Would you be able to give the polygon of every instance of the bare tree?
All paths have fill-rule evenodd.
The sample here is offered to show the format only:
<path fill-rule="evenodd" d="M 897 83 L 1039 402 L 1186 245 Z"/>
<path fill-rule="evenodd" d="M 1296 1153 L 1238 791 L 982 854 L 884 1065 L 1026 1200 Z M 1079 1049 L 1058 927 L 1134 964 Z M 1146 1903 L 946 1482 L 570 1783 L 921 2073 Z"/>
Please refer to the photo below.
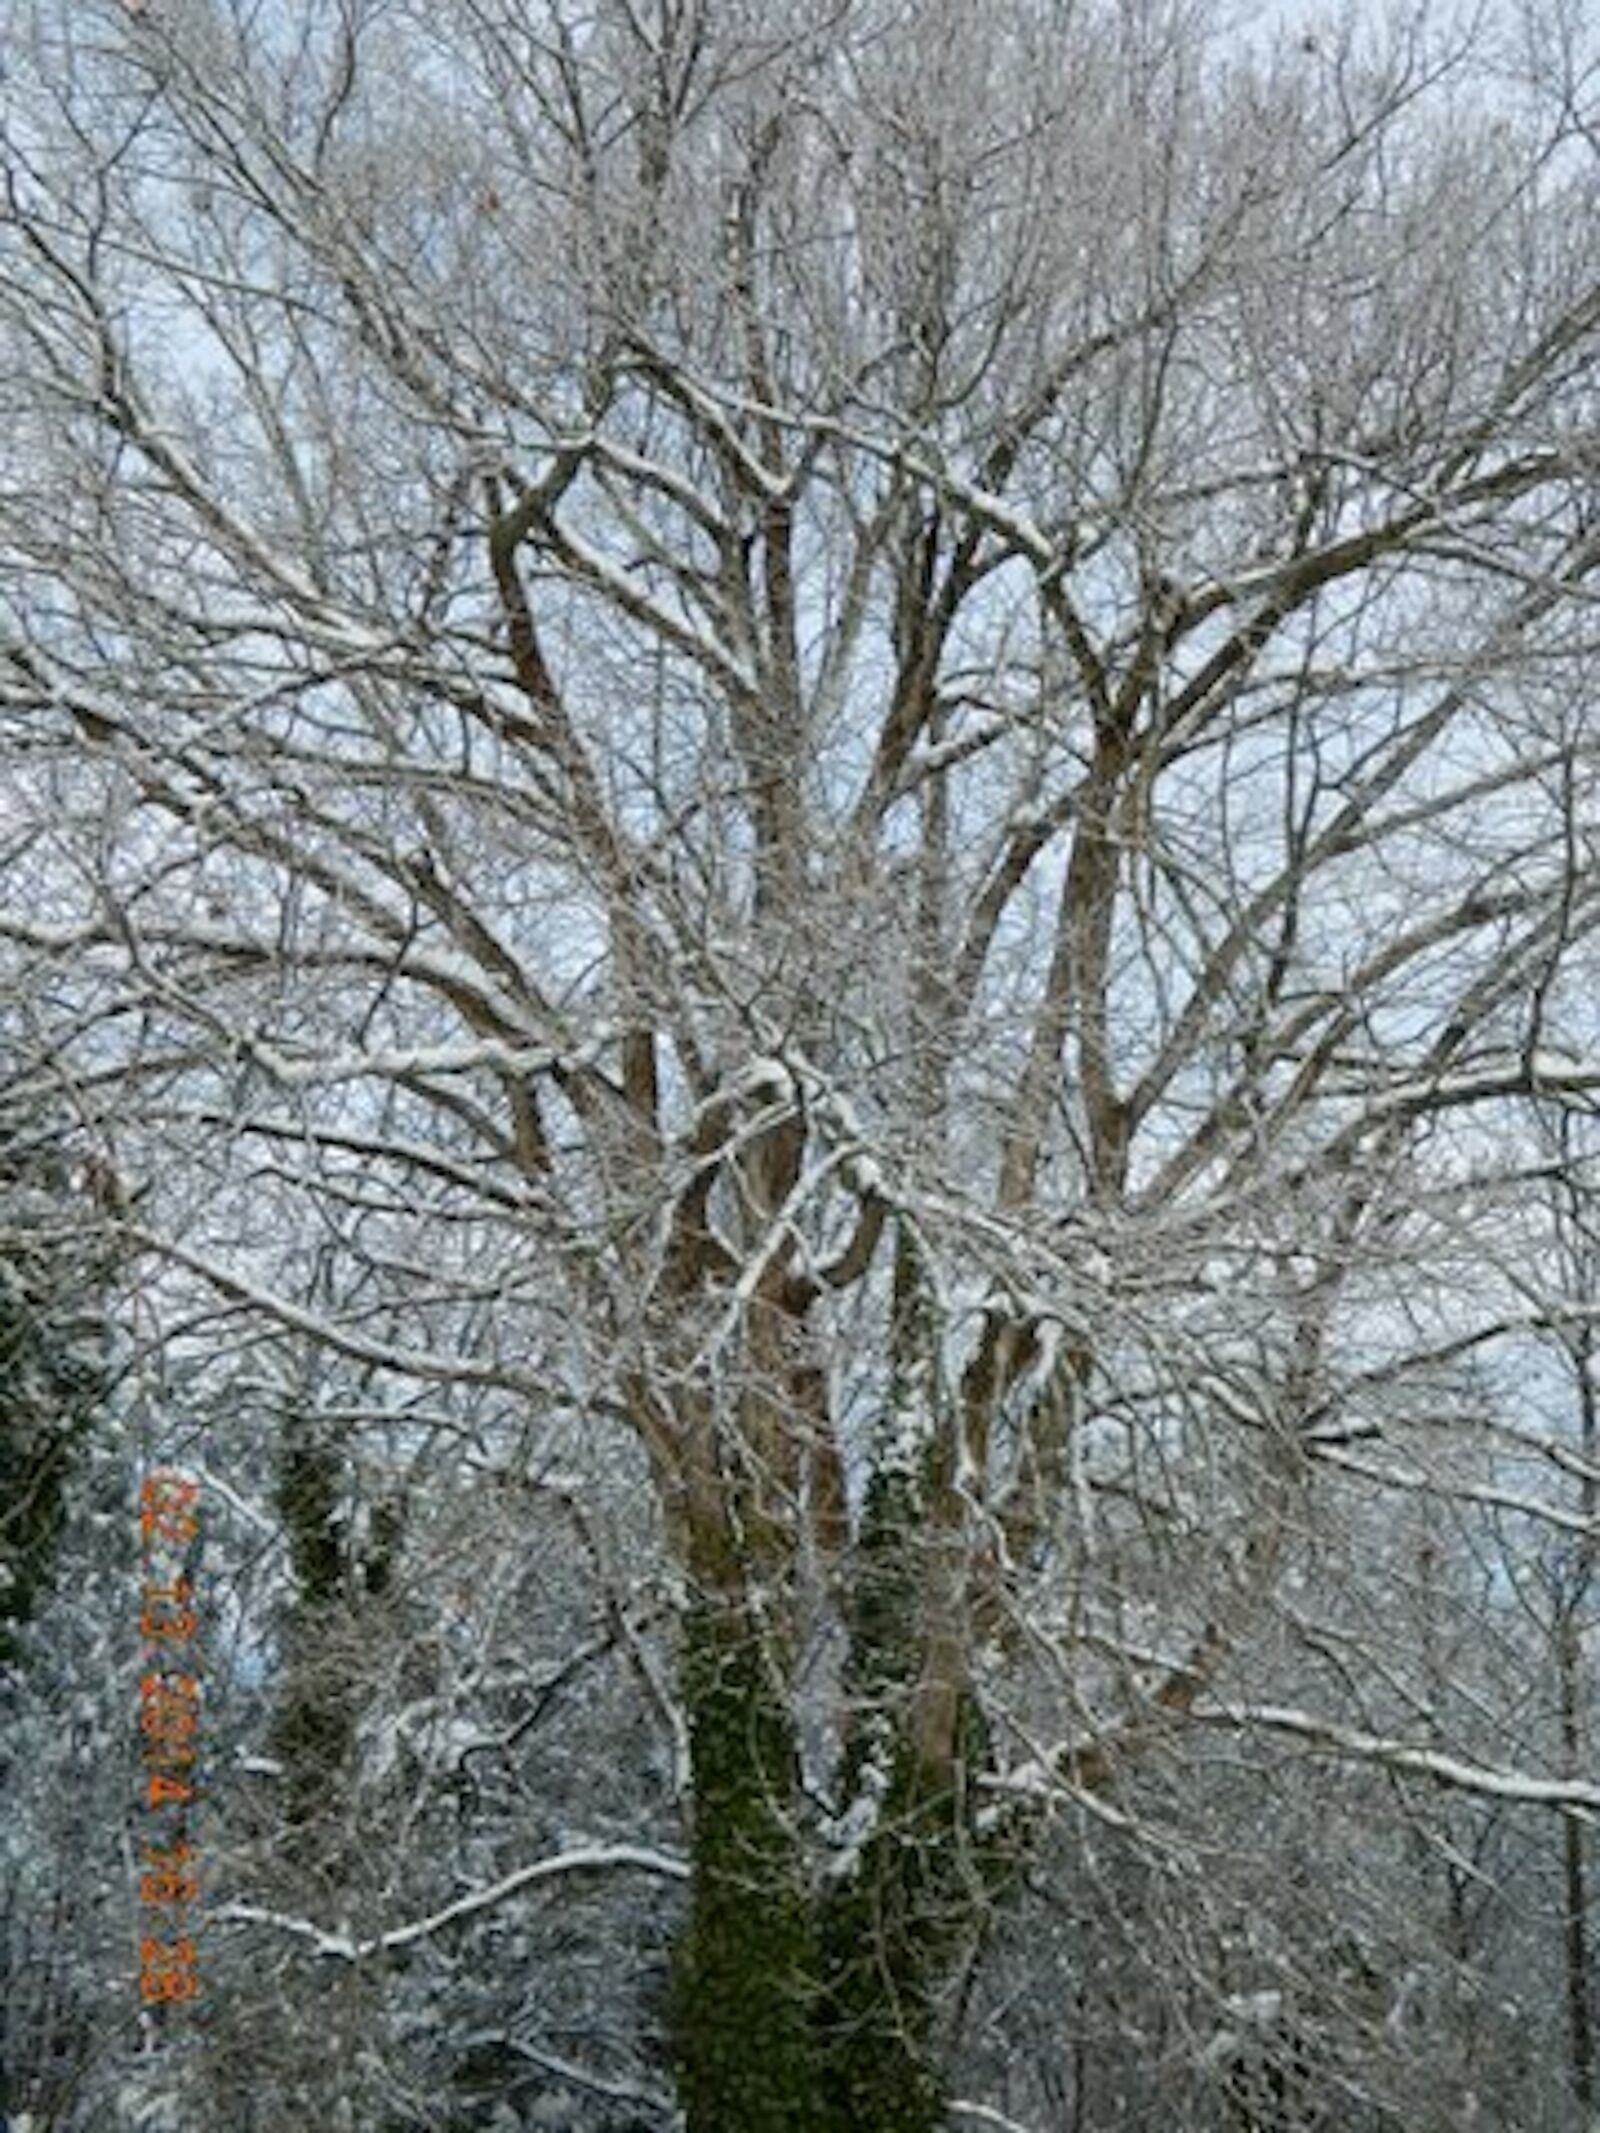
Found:
<path fill-rule="evenodd" d="M 394 1386 L 472 1390 L 590 1485 L 631 1446 L 678 1586 L 692 1851 L 672 2029 L 676 2091 L 691 2131 L 937 2126 L 964 1981 L 1054 1802 L 1100 1795 L 1177 1731 L 1239 1733 L 1574 1813 L 1600 1804 L 1591 1780 L 1502 1761 L 1320 1651 L 1296 1594 L 1323 1525 L 1398 1492 L 1501 1489 L 1462 1361 L 1578 1307 L 1508 1282 L 1494 1230 L 1525 1185 L 1531 1106 L 1593 1103 L 1594 744 L 1573 713 L 1593 684 L 1597 172 L 1583 56 L 1524 75 L 1537 23 L 1330 33 L 1241 56 L 1198 7 L 627 4 L 8 4 L 0 689 L 39 843 L 6 935 L 59 961 L 61 1050 L 150 1183 L 127 1227 L 226 1326 L 279 1323 Z"/>

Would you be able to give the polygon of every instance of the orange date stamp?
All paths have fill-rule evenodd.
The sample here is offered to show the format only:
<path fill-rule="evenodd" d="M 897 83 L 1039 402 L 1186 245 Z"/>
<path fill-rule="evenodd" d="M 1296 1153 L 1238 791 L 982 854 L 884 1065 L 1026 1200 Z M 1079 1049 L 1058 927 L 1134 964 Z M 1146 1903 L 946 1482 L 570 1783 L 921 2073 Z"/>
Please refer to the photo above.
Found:
<path fill-rule="evenodd" d="M 146 2006 L 193 2001 L 201 1990 L 192 1920 L 200 1889 L 199 1860 L 189 1835 L 188 1812 L 194 1803 L 202 1712 L 200 1657 L 195 1643 L 200 1619 L 191 1566 L 200 1540 L 200 1484 L 192 1478 L 164 1468 L 145 1477 L 138 1496 L 143 1570 L 138 1621 L 145 1665 L 138 1684 L 145 1809 L 162 1839 L 145 1843 L 139 1890 L 141 1915 L 139 1992 Z"/>

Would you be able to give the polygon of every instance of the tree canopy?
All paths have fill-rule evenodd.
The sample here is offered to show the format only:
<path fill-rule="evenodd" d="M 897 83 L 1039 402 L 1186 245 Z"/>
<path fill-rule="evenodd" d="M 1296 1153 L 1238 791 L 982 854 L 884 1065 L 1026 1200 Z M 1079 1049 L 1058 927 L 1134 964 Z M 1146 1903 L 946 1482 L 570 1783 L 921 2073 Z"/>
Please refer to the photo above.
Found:
<path fill-rule="evenodd" d="M 261 1806 L 217 1776 L 219 1845 L 239 1870 L 213 1930 L 348 1969 L 338 2076 L 352 2125 L 501 2127 L 545 2093 L 706 2133 L 926 2133 L 951 2121 L 1290 2127 L 1470 2123 L 1513 2055 L 1450 2013 L 1417 1945 L 1353 1895 L 1328 1979 L 1302 1976 L 1318 1846 L 1431 1892 L 1450 1962 L 1487 1977 L 1515 1939 L 1467 1916 L 1522 1842 L 1554 1879 L 1542 1955 L 1570 2017 L 1540 2127 L 1594 2104 L 1584 1829 L 1600 1798 L 1586 1726 L 1593 1503 L 1597 433 L 1600 193 L 1593 32 L 1562 6 L 1243 32 L 1203 6 L 868 0 L 6 1 L 0 300 L 0 702 L 8 888 L 0 939 L 38 1042 L 19 1088 L 65 1087 L 148 1290 L 140 1343 L 209 1415 L 207 1462 L 238 1495 L 236 1634 L 261 1656 L 226 1724 L 279 1771 Z M 487 1922 L 530 1901 L 548 1785 L 582 1818 L 572 1771 L 510 1785 L 476 1846 L 484 1749 L 500 1777 L 553 1724 L 590 1646 L 523 1564 L 536 1540 L 594 1616 L 610 1722 L 660 1733 L 600 1845 L 682 1907 L 592 1927 L 673 1958 L 633 2005 L 634 2047 L 578 2065 L 543 2028 L 518 2058 L 518 1954 Z M 1040 1905 L 1069 1920 L 1059 1965 L 1105 2061 L 1160 2032 L 1142 2096 L 1080 2060 L 953 2102 L 985 2047 Z M 440 1948 L 501 1884 L 455 1985 Z M 452 1828 L 456 1872 L 430 1891 L 414 1852 Z M 355 1801 L 410 1869 L 366 1870 Z M 250 1887 L 275 1827 L 291 1894 Z M 252 1584 L 250 1514 L 281 1544 Z M 407 1712 L 443 1729 L 406 1762 Z M 1277 1942 L 1237 1922 L 1281 1903 Z"/>

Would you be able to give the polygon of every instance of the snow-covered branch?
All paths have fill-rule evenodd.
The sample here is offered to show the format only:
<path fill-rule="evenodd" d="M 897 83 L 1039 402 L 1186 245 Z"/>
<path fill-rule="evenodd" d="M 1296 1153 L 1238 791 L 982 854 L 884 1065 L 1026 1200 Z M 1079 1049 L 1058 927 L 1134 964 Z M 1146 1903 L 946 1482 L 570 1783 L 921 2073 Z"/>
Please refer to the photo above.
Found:
<path fill-rule="evenodd" d="M 627 1845 L 596 1845 L 574 1848 L 517 1870 L 485 1889 L 474 1891 L 424 1918 L 362 1941 L 346 1933 L 329 1932 L 309 1921 L 266 1908 L 236 1902 L 217 1906 L 207 1914 L 213 1924 L 260 1925 L 308 1942 L 316 1955 L 355 1962 L 416 1944 L 453 1925 L 499 1906 L 524 1890 L 544 1882 L 575 1875 L 626 1869 L 681 1882 L 689 1877 L 687 1862 L 651 1848 Z"/>
<path fill-rule="evenodd" d="M 1198 1702 L 1189 1713 L 1192 1722 L 1236 1730 L 1276 1733 L 1331 1755 L 1374 1764 L 1496 1800 L 1567 1811 L 1587 1818 L 1600 1813 L 1600 1783 L 1577 1778 L 1545 1778 L 1480 1763 L 1425 1745 L 1338 1724 L 1296 1707 L 1269 1704 Z"/>

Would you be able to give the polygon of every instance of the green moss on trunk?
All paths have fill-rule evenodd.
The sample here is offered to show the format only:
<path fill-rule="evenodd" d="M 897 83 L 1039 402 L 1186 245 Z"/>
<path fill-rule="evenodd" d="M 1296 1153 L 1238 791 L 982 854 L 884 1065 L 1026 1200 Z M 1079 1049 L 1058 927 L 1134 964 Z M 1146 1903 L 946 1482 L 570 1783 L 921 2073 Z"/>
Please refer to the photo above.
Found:
<path fill-rule="evenodd" d="M 674 1989 L 673 2038 L 680 2096 L 689 2133 L 824 2133 L 811 2015 L 816 1975 L 814 1933 L 794 1818 L 799 1773 L 793 1730 L 782 1685 L 772 1678 L 758 1629 L 741 1608 L 706 1600 L 692 1608 L 685 1632 L 683 1683 L 690 1724 L 694 1801 L 691 1902 Z"/>
<path fill-rule="evenodd" d="M 34 1618 L 50 1589 L 66 1522 L 68 1489 L 82 1455 L 95 1406 L 105 1390 L 102 1373 L 104 1329 L 97 1316 L 98 1291 L 106 1270 L 104 1245 L 93 1241 L 75 1257 L 60 1215 L 51 1229 L 19 1221 L 0 1242 L 0 1667 L 24 1664 L 23 1630 Z"/>
<path fill-rule="evenodd" d="M 831 2133 L 937 2133 L 946 2120 L 937 2024 L 940 1995 L 983 1914 L 983 1897 L 971 1856 L 964 1775 L 979 1756 L 976 1709 L 963 1683 L 953 1688 L 959 1715 L 949 1749 L 931 1755 L 918 1720 L 918 1696 L 927 1690 L 928 1621 L 941 1570 L 930 1552 L 921 1477 L 891 1468 L 875 1477 L 864 1512 L 850 1612 L 850 1651 L 845 1678 L 853 1722 L 844 1775 L 848 1797 L 875 1802 L 875 1824 L 854 1862 L 824 1889 L 818 1921 L 823 1977 L 817 2020 Z"/>
<path fill-rule="evenodd" d="M 818 1926 L 824 1976 L 817 2017 L 831 2133 L 938 2133 L 947 2116 L 940 2017 L 944 1991 L 981 1936 L 990 1910 L 989 1868 L 971 1831 L 964 1773 L 979 1766 L 981 1725 L 969 1698 L 963 1704 L 958 1754 L 944 1771 L 929 1770 L 904 1736 L 895 1744 L 877 1827 L 849 1871 L 833 1881 L 824 1894 Z"/>
<path fill-rule="evenodd" d="M 342 1462 L 336 1450 L 296 1417 L 287 1424 L 278 1457 L 277 1506 L 284 1525 L 296 1590 L 284 1631 L 285 1679 L 271 1743 L 285 1767 L 285 1809 L 291 1857 L 306 1858 L 310 1833 L 326 1821 L 337 1783 L 353 1754 L 356 1715 L 348 1674 L 348 1572 L 341 1511 Z"/>

